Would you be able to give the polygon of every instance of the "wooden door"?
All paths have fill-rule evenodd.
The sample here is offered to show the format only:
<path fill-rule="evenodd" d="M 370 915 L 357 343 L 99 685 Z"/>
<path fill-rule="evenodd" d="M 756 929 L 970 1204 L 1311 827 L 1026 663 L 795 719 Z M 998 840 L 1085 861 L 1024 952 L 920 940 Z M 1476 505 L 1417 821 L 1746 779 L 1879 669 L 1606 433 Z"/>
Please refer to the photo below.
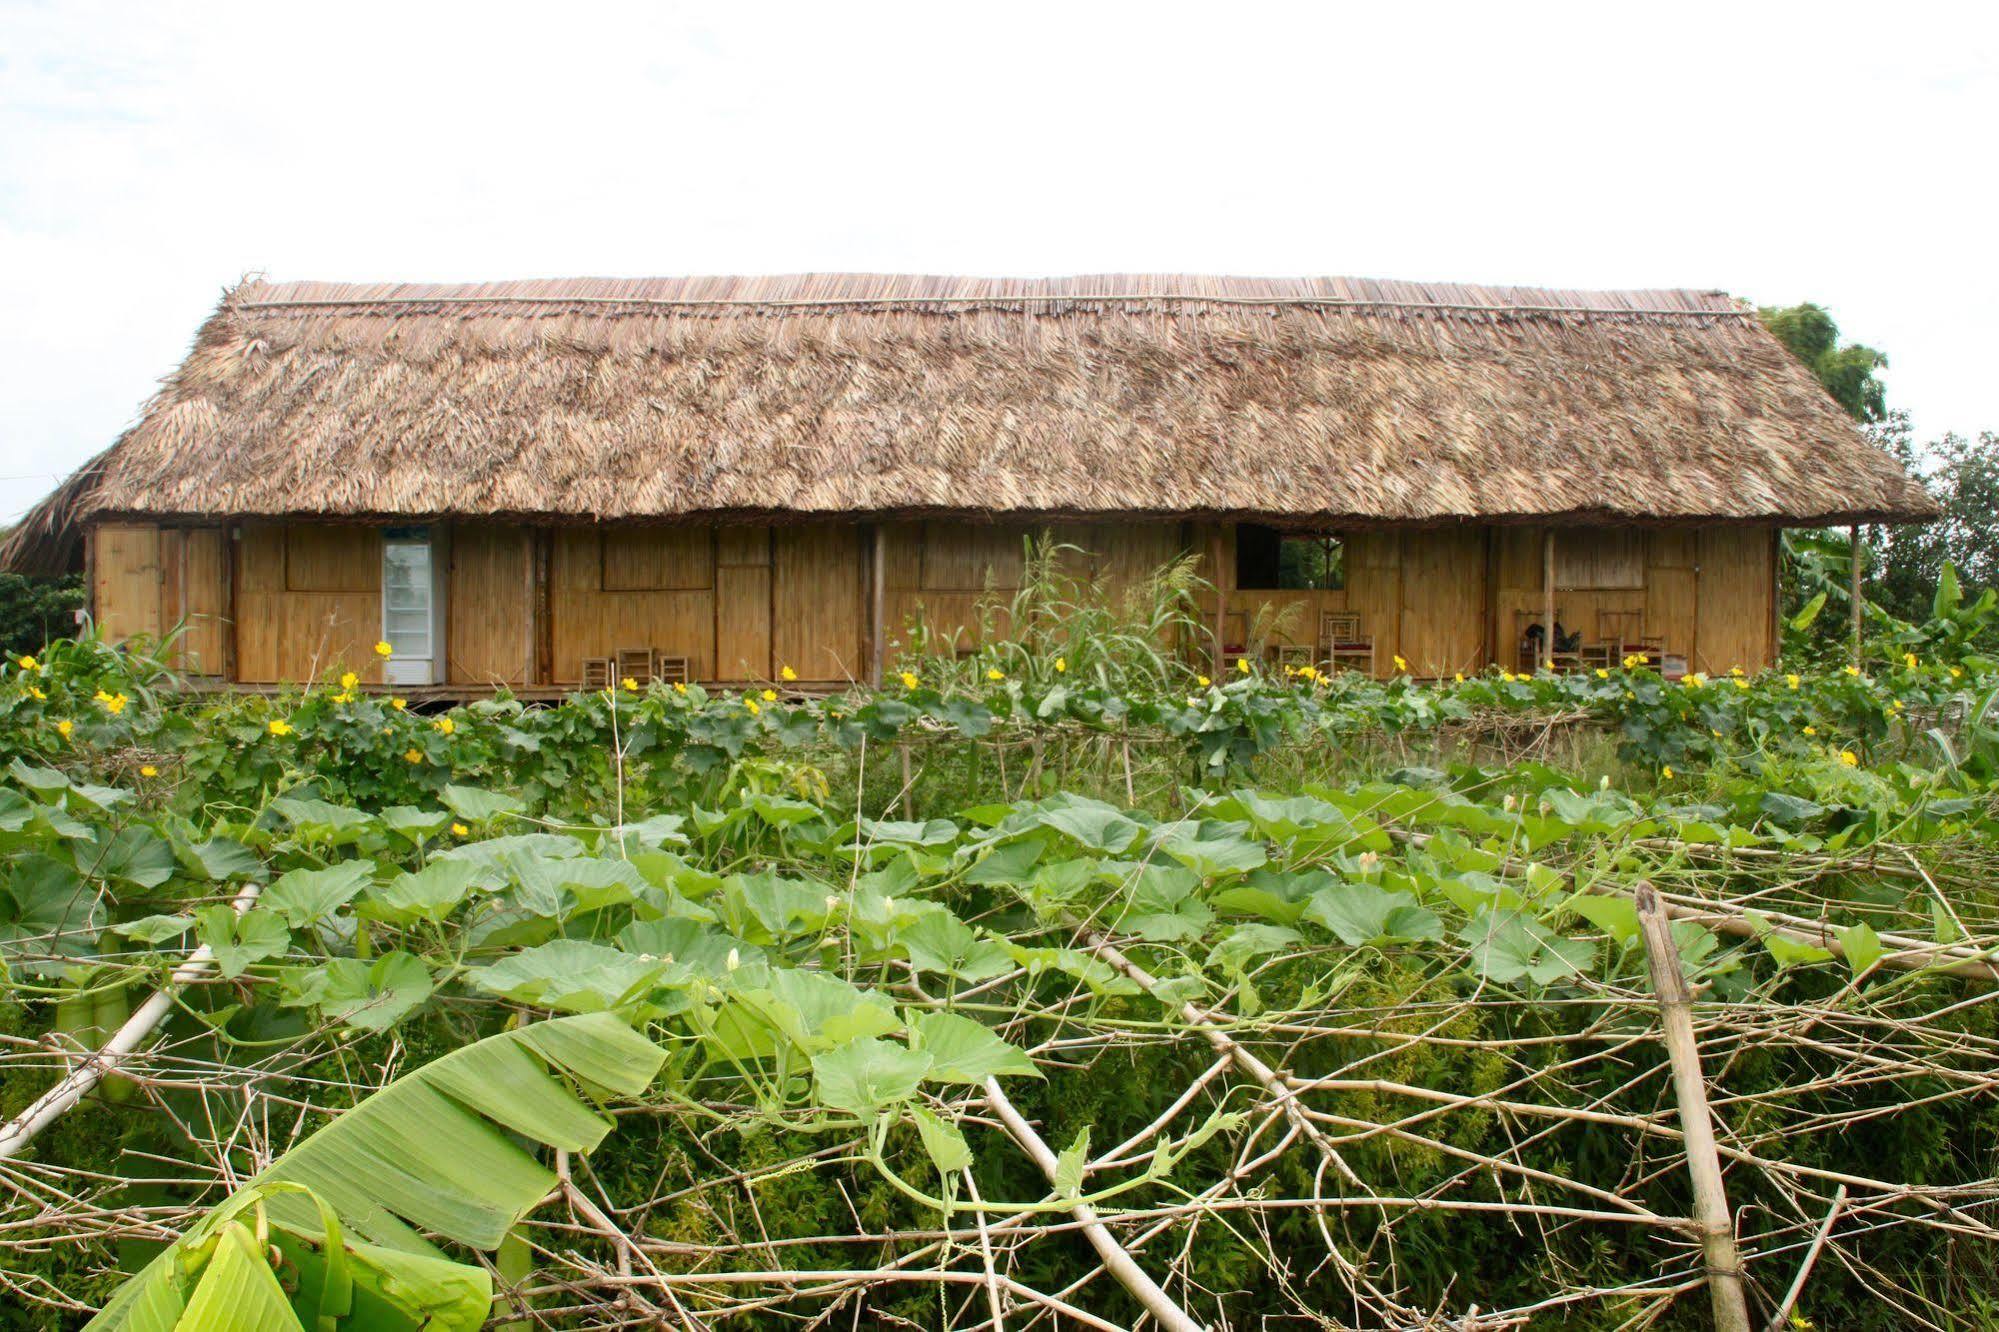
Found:
<path fill-rule="evenodd" d="M 535 650 L 530 631 L 530 606 L 535 593 L 531 534 L 528 528 L 485 524 L 454 524 L 447 543 L 449 568 L 445 602 L 448 681 L 453 683 L 525 685 Z"/>
<path fill-rule="evenodd" d="M 772 662 L 772 536 L 769 527 L 724 527 L 716 530 L 715 661 L 714 678 L 725 681 L 753 681 L 771 678 L 779 668 Z"/>
<path fill-rule="evenodd" d="M 802 681 L 826 683 L 866 680 L 864 585 L 861 528 L 852 524 L 827 522 L 793 525 L 772 530 L 772 675 L 789 665 Z"/>
<path fill-rule="evenodd" d="M 1483 530 L 1473 526 L 1408 532 L 1403 535 L 1401 571 L 1402 605 L 1398 652 L 1406 659 L 1410 673 L 1423 677 L 1448 677 L 1457 672 L 1477 672 L 1484 657 L 1486 548 Z M 1385 674 L 1394 669 L 1390 654 L 1381 653 L 1376 668 Z"/>

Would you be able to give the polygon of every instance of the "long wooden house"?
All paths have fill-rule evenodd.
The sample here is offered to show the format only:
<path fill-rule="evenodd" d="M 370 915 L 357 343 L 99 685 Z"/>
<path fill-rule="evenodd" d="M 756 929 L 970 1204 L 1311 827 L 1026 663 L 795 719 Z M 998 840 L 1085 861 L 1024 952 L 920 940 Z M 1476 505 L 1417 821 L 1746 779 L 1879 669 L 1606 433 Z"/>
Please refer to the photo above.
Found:
<path fill-rule="evenodd" d="M 1777 653 L 1777 539 L 1782 526 L 1927 519 L 1933 503 L 1893 459 L 1867 441 L 1745 305 L 1719 292 L 1538 290 L 1337 279 L 1111 276 L 1042 280 L 832 275 L 514 282 L 451 286 L 247 282 L 230 291 L 136 424 L 32 512 L 0 551 L 0 564 L 26 572 L 87 569 L 90 613 L 111 636 L 169 634 L 187 672 L 219 682 L 265 686 L 350 669 L 408 691 L 553 693 L 640 664 L 710 682 L 796 676 L 821 687 L 878 677 L 911 615 L 975 636 L 975 603 L 1020 581 L 1023 534 L 1048 531 L 1111 585 L 1188 551 L 1201 555 L 1210 651 L 1437 676 L 1536 659 L 1564 666 L 1638 650 L 1676 670 L 1759 669 Z"/>

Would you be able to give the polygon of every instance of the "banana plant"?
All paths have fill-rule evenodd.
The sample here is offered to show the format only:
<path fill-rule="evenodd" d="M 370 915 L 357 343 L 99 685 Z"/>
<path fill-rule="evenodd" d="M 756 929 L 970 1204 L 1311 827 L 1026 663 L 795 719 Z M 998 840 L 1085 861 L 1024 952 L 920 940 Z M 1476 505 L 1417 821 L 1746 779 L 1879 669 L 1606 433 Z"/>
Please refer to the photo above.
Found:
<path fill-rule="evenodd" d="M 532 1024 L 478 1041 L 397 1079 L 300 1143 L 196 1223 L 183 1237 L 119 1288 L 85 1332 L 475 1332 L 491 1312 L 492 1288 L 487 1269 L 453 1260 L 425 1235 L 492 1252 L 555 1185 L 557 1177 L 512 1135 L 562 1151 L 590 1152 L 613 1125 L 583 1098 L 634 1097 L 651 1084 L 666 1053 L 615 1016 L 600 1012 Z"/>

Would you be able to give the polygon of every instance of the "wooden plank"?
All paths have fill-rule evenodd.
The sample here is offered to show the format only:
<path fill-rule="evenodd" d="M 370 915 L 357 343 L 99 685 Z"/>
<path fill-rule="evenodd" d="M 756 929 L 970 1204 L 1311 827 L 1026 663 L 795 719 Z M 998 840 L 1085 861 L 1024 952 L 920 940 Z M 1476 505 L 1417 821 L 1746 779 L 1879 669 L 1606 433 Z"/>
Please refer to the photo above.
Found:
<path fill-rule="evenodd" d="M 925 591 L 981 591 L 987 588 L 1016 589 L 1022 584 L 1024 542 L 1033 529 L 1030 525 L 957 522 L 933 522 L 924 524 L 920 586 Z"/>
<path fill-rule="evenodd" d="M 187 673 L 224 677 L 228 675 L 229 611 L 229 573 L 228 544 L 225 532 L 220 527 L 186 528 L 179 533 L 180 549 L 178 589 L 170 614 L 183 630 L 179 641 L 181 669 Z"/>
<path fill-rule="evenodd" d="M 285 541 L 284 587 L 295 592 L 379 593 L 381 582 L 381 531 L 371 527 L 325 524 L 291 524 L 284 527 Z"/>
<path fill-rule="evenodd" d="M 157 640 L 161 632 L 162 571 L 160 529 L 153 525 L 104 523 L 96 525 L 91 577 L 91 595 L 100 629 L 109 640 L 116 642 L 142 635 Z"/>
<path fill-rule="evenodd" d="M 801 680 L 825 682 L 865 679 L 865 654 L 864 567 L 860 529 L 853 523 L 814 523 L 778 528 L 773 532 L 773 665 L 792 667 Z"/>
<path fill-rule="evenodd" d="M 526 672 L 531 659 L 533 564 L 528 531 L 515 526 L 455 523 L 451 535 L 446 591 L 446 678 L 449 682 L 520 686 L 528 683 Z"/>
<path fill-rule="evenodd" d="M 715 664 L 712 678 L 731 681 L 768 680 L 774 674 L 772 662 L 771 619 L 771 569 L 766 565 L 724 565 L 718 568 L 715 604 Z"/>
<path fill-rule="evenodd" d="M 602 530 L 602 574 L 599 586 L 606 591 L 671 591 L 712 589 L 714 583 L 715 551 L 714 529 L 704 526 L 665 526 L 661 527 L 609 528 Z"/>
<path fill-rule="evenodd" d="M 1700 532 L 1694 666 L 1715 675 L 1737 668 L 1753 672 L 1773 664 L 1769 634 L 1769 599 L 1772 594 L 1771 549 L 1766 531 L 1758 527 L 1704 527 Z"/>
<path fill-rule="evenodd" d="M 237 677 L 251 683 L 301 682 L 324 679 L 350 669 L 372 684 L 380 680 L 380 660 L 371 649 L 381 635 L 380 530 L 361 526 L 247 524 L 235 554 Z"/>
<path fill-rule="evenodd" d="M 1407 532 L 1402 543 L 1401 585 L 1403 589 L 1399 643 L 1395 650 L 1407 660 L 1409 672 L 1420 677 L 1444 677 L 1476 670 L 1483 654 L 1484 630 L 1486 536 L 1480 528 L 1462 527 Z M 1377 667 L 1385 671 L 1394 670 L 1392 654 L 1377 653 Z"/>
<path fill-rule="evenodd" d="M 715 561 L 718 566 L 755 566 L 768 567 L 770 563 L 770 529 L 766 526 L 726 526 L 714 530 Z"/>

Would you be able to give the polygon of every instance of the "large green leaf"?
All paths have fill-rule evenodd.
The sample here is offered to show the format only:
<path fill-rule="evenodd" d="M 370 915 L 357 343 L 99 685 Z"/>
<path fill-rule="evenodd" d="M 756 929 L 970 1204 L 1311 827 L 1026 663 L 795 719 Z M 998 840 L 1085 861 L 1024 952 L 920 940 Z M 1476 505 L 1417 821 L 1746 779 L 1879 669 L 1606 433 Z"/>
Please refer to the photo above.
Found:
<path fill-rule="evenodd" d="M 926 1075 L 928 1080 L 979 1085 L 992 1076 L 1007 1074 L 1037 1077 L 1042 1076 L 1024 1051 L 1000 1039 L 978 1021 L 957 1013 L 941 1012 L 911 1012 L 908 1023 L 913 1047 L 929 1056 L 932 1063 Z"/>
<path fill-rule="evenodd" d="M 821 1103 L 868 1117 L 884 1107 L 913 1097 L 931 1065 L 930 1055 L 876 1038 L 857 1039 L 832 1051 L 813 1056 L 812 1063 Z"/>
<path fill-rule="evenodd" d="M 358 857 L 323 869 L 299 868 L 284 873 L 263 892 L 260 905 L 284 917 L 293 928 L 300 928 L 324 918 L 358 894 L 374 874 L 374 860 Z"/>
<path fill-rule="evenodd" d="M 328 1237 L 323 1208 L 344 1228 L 393 1253 L 368 1255 L 364 1262 L 384 1274 L 383 1287 L 393 1292 L 425 1272 L 424 1286 L 438 1285 L 436 1265 L 404 1263 L 398 1255 L 444 1258 L 422 1232 L 489 1251 L 497 1248 L 512 1227 L 547 1195 L 556 1178 L 520 1140 L 574 1152 L 593 1150 L 613 1125 L 580 1098 L 571 1081 L 595 1095 L 636 1096 L 657 1076 L 666 1052 L 609 1014 L 588 1014 L 525 1026 L 466 1046 L 398 1079 L 313 1134 L 220 1205 L 223 1212 L 256 1190 L 273 1223 L 296 1236 Z M 180 1328 L 236 1327 L 238 1323 L 185 1321 L 181 1246 L 174 1246 L 125 1284 L 88 1327 L 95 1332 L 176 1332 Z M 484 1309 L 480 1287 L 439 1291 L 449 1308 Z M 470 1326 L 442 1315 L 425 1325 L 440 1329 Z M 244 1300 L 259 1298 L 257 1282 L 244 1278 Z M 289 1324 L 274 1317 L 244 1326 L 283 1328 Z"/>

